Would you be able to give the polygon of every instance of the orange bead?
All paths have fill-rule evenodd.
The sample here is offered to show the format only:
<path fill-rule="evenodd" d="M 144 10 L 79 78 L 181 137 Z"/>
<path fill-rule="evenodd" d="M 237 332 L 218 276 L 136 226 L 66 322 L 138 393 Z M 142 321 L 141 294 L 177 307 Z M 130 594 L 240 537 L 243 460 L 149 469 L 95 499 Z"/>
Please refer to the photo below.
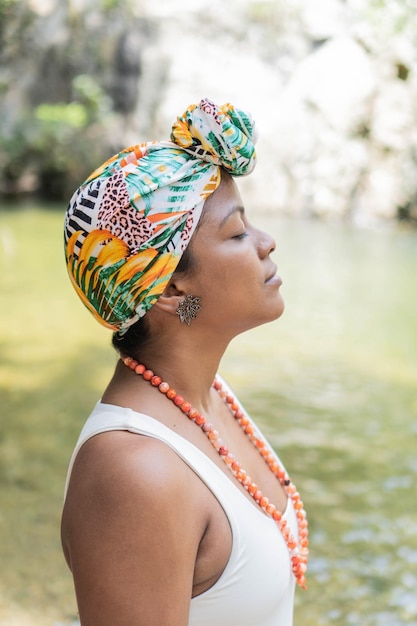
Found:
<path fill-rule="evenodd" d="M 159 387 L 159 386 L 161 382 L 161 378 L 158 376 L 153 376 L 150 381 L 153 387 L 154 386 Z"/>
<path fill-rule="evenodd" d="M 169 390 L 169 384 L 165 382 L 161 382 L 158 388 L 160 392 L 166 394 Z"/>
<path fill-rule="evenodd" d="M 145 370 L 142 375 L 145 380 L 150 381 L 154 375 L 154 374 L 152 370 Z"/>
<path fill-rule="evenodd" d="M 259 503 L 263 497 L 263 495 L 262 491 L 258 489 L 253 495 L 254 499 Z"/>

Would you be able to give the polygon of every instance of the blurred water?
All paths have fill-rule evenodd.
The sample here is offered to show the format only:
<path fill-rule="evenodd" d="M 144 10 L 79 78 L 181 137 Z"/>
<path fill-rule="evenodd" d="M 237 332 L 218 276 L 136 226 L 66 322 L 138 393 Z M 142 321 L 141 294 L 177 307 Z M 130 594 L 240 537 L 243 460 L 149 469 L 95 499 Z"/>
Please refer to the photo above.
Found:
<path fill-rule="evenodd" d="M 296 623 L 379 626 L 417 623 L 417 518 L 415 488 L 417 468 L 417 232 L 385 226 L 375 230 L 363 230 L 341 223 L 281 221 L 274 218 L 255 219 L 276 236 L 277 244 L 275 257 L 284 280 L 282 290 L 287 306 L 283 319 L 239 339 L 225 363 L 226 374 L 240 390 L 246 404 L 254 415 L 260 415 L 271 440 L 281 454 L 302 494 L 309 514 L 311 531 L 311 554 L 308 592 L 297 594 Z"/>
<path fill-rule="evenodd" d="M 284 281 L 282 289 L 287 309 L 281 320 L 244 334 L 232 343 L 222 365 L 222 372 L 275 445 L 301 492 L 310 520 L 311 548 L 307 592 L 297 591 L 295 625 L 417 626 L 417 521 L 415 488 L 417 473 L 417 232 L 385 226 L 375 230 L 361 230 L 347 224 L 282 220 L 275 217 L 251 215 L 252 220 L 274 234 L 278 246 L 273 255 Z M 68 375 L 54 381 L 54 342 L 59 364 L 75 355 L 73 364 L 91 383 L 91 363 L 98 372 L 89 391 L 96 398 L 113 365 L 114 357 L 102 332 L 86 320 L 86 314 L 67 285 L 61 247 L 62 215 L 39 210 L 32 212 L 0 215 L 0 250 L 4 269 L 1 279 L 10 306 L 1 310 L 5 354 L 15 355 L 20 340 L 26 364 L 30 347 L 36 367 L 26 367 L 24 381 L 33 389 L 47 385 L 35 400 L 37 429 L 43 425 L 44 441 L 62 410 Z M 58 544 L 50 545 L 60 523 L 49 515 L 42 523 L 42 542 L 32 518 L 25 519 L 19 504 L 11 528 L 20 541 L 12 550 L 15 560 L 3 575 L 5 586 L 27 604 L 74 607 L 57 616 L 55 625 L 76 626 L 72 583 Z M 47 489 L 43 477 L 48 473 L 58 481 L 56 511 L 61 505 L 64 461 L 69 453 L 64 435 L 48 454 L 37 449 L 37 458 L 43 462 L 39 491 L 49 503 L 52 477 Z M 38 589 L 22 537 L 40 549 L 32 554 L 37 564 L 48 549 L 48 569 L 59 573 L 41 580 Z M 16 405 L 10 403 L 9 412 L 15 418 L 6 425 L 9 440 L 16 424 L 16 450 L 24 446 Z M 22 380 L 20 359 L 9 361 L 10 380 Z M 31 303 L 31 325 L 24 325 L 15 311 L 27 311 L 27 300 Z M 42 369 L 47 348 L 51 370 L 46 381 Z M 23 477 L 30 469 L 30 447 L 20 471 Z M 53 319 L 44 324 L 45 311 L 54 311 Z M 16 501 L 21 503 L 23 495 L 17 484 Z M 66 432 L 66 414 L 61 421 L 62 432 Z M 35 258 L 38 277 L 32 281 Z M 19 398 L 25 401 L 24 390 L 19 387 Z M 53 404 L 51 392 L 59 394 Z M 32 433 L 34 416 L 27 432 Z"/>

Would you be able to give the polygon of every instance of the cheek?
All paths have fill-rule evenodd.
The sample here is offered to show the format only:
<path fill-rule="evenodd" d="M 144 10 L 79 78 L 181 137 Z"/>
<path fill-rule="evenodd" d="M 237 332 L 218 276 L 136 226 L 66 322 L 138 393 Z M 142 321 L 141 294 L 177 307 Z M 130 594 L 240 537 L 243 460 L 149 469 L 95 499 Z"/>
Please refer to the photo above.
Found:
<path fill-rule="evenodd" d="M 259 286 L 259 276 L 254 269 L 253 265 L 247 264 L 247 258 L 240 263 L 231 266 L 227 266 L 216 272 L 216 276 L 211 285 L 218 294 L 222 294 L 222 298 L 229 302 L 231 308 L 239 308 L 244 302 L 246 305 L 249 298 L 257 296 L 257 290 Z"/>
<path fill-rule="evenodd" d="M 221 299 L 223 303 L 230 301 L 230 307 L 236 302 L 241 302 L 248 298 L 248 294 L 255 294 L 257 287 L 262 287 L 263 279 L 258 260 L 251 249 L 238 249 L 237 246 L 217 253 L 211 252 L 209 256 L 203 255 L 200 259 L 200 269 L 195 276 L 194 291 L 206 299 Z"/>

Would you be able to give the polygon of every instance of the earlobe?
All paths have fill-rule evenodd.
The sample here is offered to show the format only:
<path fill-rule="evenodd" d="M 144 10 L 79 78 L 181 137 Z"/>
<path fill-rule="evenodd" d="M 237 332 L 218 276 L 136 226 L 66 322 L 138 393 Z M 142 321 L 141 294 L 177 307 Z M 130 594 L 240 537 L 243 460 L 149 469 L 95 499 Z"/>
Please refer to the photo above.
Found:
<path fill-rule="evenodd" d="M 155 304 L 154 307 L 161 312 L 172 314 L 176 314 L 179 318 L 181 323 L 185 323 L 189 326 L 192 320 L 196 318 L 198 312 L 202 309 L 200 304 L 201 300 L 200 296 L 194 297 L 191 293 L 186 296 L 182 294 L 174 293 L 171 295 L 164 293 L 158 299 Z"/>
<path fill-rule="evenodd" d="M 191 319 L 195 318 L 197 313 L 201 308 L 200 304 L 201 298 L 192 296 L 187 290 L 188 285 L 179 281 L 172 282 L 170 281 L 161 295 L 153 306 L 156 310 L 173 315 L 177 315 L 181 322 L 185 322 L 189 326 Z"/>
<path fill-rule="evenodd" d="M 175 293 L 168 293 L 165 291 L 158 299 L 153 306 L 158 310 L 162 311 L 166 313 L 175 315 L 178 307 L 181 301 L 185 297 L 181 294 Z"/>
<path fill-rule="evenodd" d="M 175 314 L 178 307 L 182 299 L 186 296 L 186 292 L 182 290 L 181 285 L 176 281 L 169 281 L 163 293 L 159 297 L 153 306 L 158 310 L 171 314 Z"/>

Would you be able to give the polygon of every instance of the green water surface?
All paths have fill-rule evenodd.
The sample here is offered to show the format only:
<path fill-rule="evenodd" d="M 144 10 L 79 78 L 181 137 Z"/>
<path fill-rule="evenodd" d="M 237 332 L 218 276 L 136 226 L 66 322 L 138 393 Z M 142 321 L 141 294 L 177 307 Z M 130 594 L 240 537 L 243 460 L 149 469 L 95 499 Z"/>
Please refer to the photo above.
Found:
<path fill-rule="evenodd" d="M 241 340 L 240 354 L 228 363 L 248 407 L 254 414 L 260 412 L 270 436 L 296 481 L 309 513 L 311 532 L 311 554 L 308 591 L 297 595 L 296 624 L 321 624 L 389 626 L 417 623 L 417 502 L 415 486 L 417 467 L 417 233 L 397 229 L 359 230 L 347 225 L 307 222 L 275 223 L 271 220 L 264 222 L 276 235 L 277 249 L 275 256 L 284 279 L 282 290 L 287 302 L 287 311 L 279 322 L 259 329 Z M 252 370 L 249 364 L 248 354 L 256 358 Z"/>
<path fill-rule="evenodd" d="M 417 623 L 417 522 L 415 486 L 417 471 L 417 232 L 385 226 L 375 230 L 362 230 L 343 224 L 283 220 L 265 216 L 257 220 L 278 240 L 274 257 L 284 281 L 282 291 L 287 304 L 283 318 L 234 340 L 222 364 L 222 372 L 270 438 L 302 494 L 310 522 L 311 552 L 307 591 L 297 591 L 295 626 L 331 625 L 392 626 Z M 71 578 L 64 563 L 59 542 L 59 521 L 66 467 L 79 430 L 109 376 L 115 361 L 108 332 L 97 325 L 74 296 L 65 273 L 62 249 L 62 212 L 32 208 L 0 212 L 0 564 L 0 623 L 2 606 L 33 615 L 33 624 L 71 623 L 76 614 Z"/>

